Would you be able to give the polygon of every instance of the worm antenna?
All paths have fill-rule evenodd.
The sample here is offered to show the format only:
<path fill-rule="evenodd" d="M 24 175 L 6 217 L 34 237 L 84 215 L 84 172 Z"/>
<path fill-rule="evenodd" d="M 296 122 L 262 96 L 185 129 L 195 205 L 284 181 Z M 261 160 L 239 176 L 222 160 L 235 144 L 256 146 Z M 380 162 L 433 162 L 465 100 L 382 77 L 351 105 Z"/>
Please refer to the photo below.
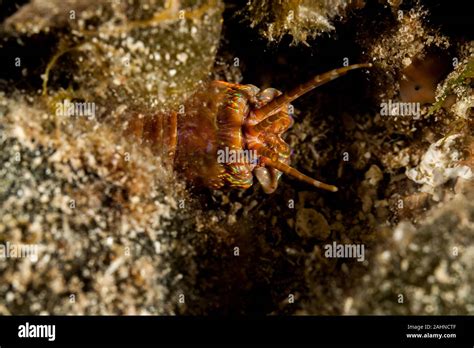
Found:
<path fill-rule="evenodd" d="M 288 117 L 287 114 L 282 113 L 278 113 L 273 115 L 272 115 L 264 119 L 257 124 L 253 126 L 249 126 L 248 128 L 248 132 L 253 135 L 259 135 L 260 133 L 265 131 L 269 128 L 275 123 L 280 121 L 283 117 Z"/>
<path fill-rule="evenodd" d="M 372 68 L 372 63 L 363 63 L 361 64 L 356 64 L 332 70 L 328 72 L 316 76 L 309 81 L 282 95 L 276 98 L 271 102 L 263 107 L 255 111 L 256 119 L 260 121 L 276 112 L 283 106 L 290 103 L 304 94 L 312 90 L 313 89 L 344 75 L 349 71 L 362 68 Z"/>
<path fill-rule="evenodd" d="M 266 157 L 262 157 L 262 161 L 268 166 L 272 167 L 278 170 L 299 180 L 307 183 L 318 188 L 333 192 L 338 192 L 338 187 L 324 183 L 307 176 L 295 169 L 281 162 L 272 160 Z"/>

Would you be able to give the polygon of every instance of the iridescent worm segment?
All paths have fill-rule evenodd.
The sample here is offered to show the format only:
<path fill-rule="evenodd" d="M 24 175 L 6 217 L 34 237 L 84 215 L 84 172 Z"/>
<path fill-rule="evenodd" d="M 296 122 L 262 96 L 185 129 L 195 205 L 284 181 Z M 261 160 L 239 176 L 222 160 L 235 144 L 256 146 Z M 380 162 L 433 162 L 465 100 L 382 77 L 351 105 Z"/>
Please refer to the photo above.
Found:
<path fill-rule="evenodd" d="M 167 115 L 157 115 L 139 120 L 131 120 L 127 132 L 139 137 L 150 144 L 154 150 L 164 158 L 168 158 L 178 173 L 182 174 L 195 185 L 202 185 L 214 189 L 234 188 L 247 189 L 253 184 L 253 176 L 257 178 L 266 193 L 271 193 L 276 190 L 280 176 L 284 173 L 318 188 L 336 192 L 337 187 L 316 180 L 289 166 L 291 148 L 282 138 L 282 134 L 292 126 L 293 120 L 289 113 L 290 103 L 299 97 L 317 87 L 341 76 L 352 70 L 362 68 L 371 68 L 371 63 L 348 66 L 333 70 L 317 76 L 289 92 L 283 94 L 274 88 L 270 88 L 260 91 L 256 86 L 235 84 L 219 81 L 212 81 L 206 87 L 196 92 L 185 104 L 183 113 L 172 112 Z M 249 151 L 257 154 L 257 161 L 218 161 L 218 152 L 223 150 L 236 152 Z"/>

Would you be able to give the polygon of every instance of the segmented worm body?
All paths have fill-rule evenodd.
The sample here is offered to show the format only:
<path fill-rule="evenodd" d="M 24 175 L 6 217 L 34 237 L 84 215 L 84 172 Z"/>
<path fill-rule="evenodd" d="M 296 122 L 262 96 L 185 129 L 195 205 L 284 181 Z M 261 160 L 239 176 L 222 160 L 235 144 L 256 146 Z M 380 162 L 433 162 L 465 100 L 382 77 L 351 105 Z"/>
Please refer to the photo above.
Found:
<path fill-rule="evenodd" d="M 236 188 L 245 189 L 251 187 L 255 176 L 266 193 L 271 193 L 276 190 L 280 176 L 284 173 L 319 188 L 335 192 L 337 188 L 314 179 L 289 166 L 291 150 L 290 146 L 282 139 L 282 135 L 292 126 L 293 120 L 289 112 L 290 103 L 299 97 L 317 87 L 341 76 L 354 69 L 369 68 L 372 64 L 356 64 L 330 71 L 316 77 L 287 93 L 282 93 L 272 87 L 261 91 L 256 86 L 236 84 L 219 81 L 212 81 L 204 88 L 196 92 L 184 105 L 184 113 L 172 112 L 166 115 L 158 115 L 131 121 L 127 131 L 143 139 L 153 147 L 154 151 L 170 161 L 177 172 L 184 175 L 186 179 L 196 185 L 202 185 L 214 189 Z M 223 153 L 232 155 L 225 160 L 218 160 Z M 257 156 L 238 156 L 250 153 Z"/>

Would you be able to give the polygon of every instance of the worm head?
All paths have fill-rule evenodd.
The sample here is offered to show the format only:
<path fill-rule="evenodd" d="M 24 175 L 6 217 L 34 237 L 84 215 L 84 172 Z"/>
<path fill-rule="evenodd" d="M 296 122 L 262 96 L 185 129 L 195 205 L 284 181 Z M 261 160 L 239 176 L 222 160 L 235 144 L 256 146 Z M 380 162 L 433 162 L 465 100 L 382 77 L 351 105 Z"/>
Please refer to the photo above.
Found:
<path fill-rule="evenodd" d="M 215 80 L 192 97 L 185 107 L 186 112 L 178 119 L 178 143 L 176 149 L 176 162 L 178 170 L 194 182 L 216 189 L 228 187 L 246 189 L 252 185 L 254 175 L 261 184 L 266 193 L 273 193 L 277 187 L 279 178 L 284 173 L 319 188 L 335 192 L 337 188 L 306 176 L 289 165 L 291 149 L 281 136 L 294 124 L 289 111 L 290 102 L 318 86 L 330 81 L 354 69 L 372 66 L 368 64 L 358 64 L 337 69 L 315 77 L 308 82 L 284 94 L 273 88 L 269 88 L 262 91 L 252 85 L 233 84 Z"/>

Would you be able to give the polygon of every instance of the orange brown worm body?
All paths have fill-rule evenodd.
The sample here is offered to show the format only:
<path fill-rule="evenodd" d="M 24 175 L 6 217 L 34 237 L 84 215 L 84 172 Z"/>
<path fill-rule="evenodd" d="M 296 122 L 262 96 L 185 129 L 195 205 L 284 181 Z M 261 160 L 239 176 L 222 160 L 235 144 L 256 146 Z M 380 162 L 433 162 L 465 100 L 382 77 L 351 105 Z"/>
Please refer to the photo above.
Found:
<path fill-rule="evenodd" d="M 184 113 L 172 112 L 166 115 L 161 114 L 129 122 L 127 133 L 132 133 L 151 145 L 154 151 L 170 161 L 177 172 L 183 175 L 195 185 L 202 185 L 214 189 L 235 188 L 246 189 L 252 186 L 254 175 L 261 184 L 265 193 L 271 193 L 276 190 L 280 176 L 284 173 L 318 188 L 336 192 L 337 188 L 309 177 L 289 166 L 291 150 L 290 146 L 282 139 L 282 134 L 292 126 L 293 120 L 288 111 L 291 102 L 302 95 L 319 86 L 341 76 L 354 69 L 367 68 L 373 66 L 369 64 L 357 64 L 333 70 L 317 76 L 289 92 L 283 94 L 274 88 L 270 88 L 260 91 L 256 86 L 235 84 L 219 81 L 212 81 L 203 89 L 196 92 L 184 105 Z M 249 155 L 234 161 L 218 161 L 218 152 L 225 151 L 239 154 L 245 151 L 257 154 L 257 160 L 248 161 Z"/>

